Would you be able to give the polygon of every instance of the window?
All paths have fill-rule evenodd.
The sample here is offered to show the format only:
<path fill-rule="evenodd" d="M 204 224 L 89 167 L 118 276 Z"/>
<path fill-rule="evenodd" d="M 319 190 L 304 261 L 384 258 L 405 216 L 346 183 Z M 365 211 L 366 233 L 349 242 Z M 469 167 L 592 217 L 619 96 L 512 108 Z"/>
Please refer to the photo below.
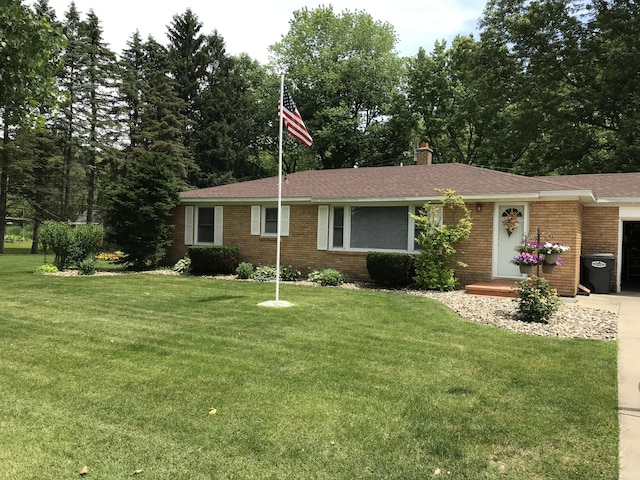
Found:
<path fill-rule="evenodd" d="M 411 205 L 367 206 L 344 205 L 346 206 L 320 206 L 318 213 L 318 250 L 326 250 L 327 246 L 332 249 L 339 249 L 361 251 L 373 250 L 413 252 L 419 249 L 415 239 L 420 232 L 410 214 L 419 211 L 420 207 Z M 435 223 L 442 223 L 442 209 L 435 206 L 430 213 Z"/>
<path fill-rule="evenodd" d="M 223 206 L 215 206 L 200 207 L 187 205 L 185 208 L 184 239 L 185 245 L 203 244 L 207 245 L 222 245 L 223 239 Z"/>
<path fill-rule="evenodd" d="M 333 213 L 333 229 L 332 246 L 335 248 L 343 248 L 344 244 L 344 207 L 335 207 Z"/>
<path fill-rule="evenodd" d="M 443 218 L 443 211 L 441 206 L 431 206 L 427 212 L 428 217 L 432 223 L 436 224 L 441 226 Z M 420 247 L 415 239 L 420 235 L 421 229 L 415 224 L 414 231 L 414 250 L 420 250 Z M 425 211 L 423 207 L 415 207 L 415 215 L 424 215 Z"/>
<path fill-rule="evenodd" d="M 278 209 L 269 207 L 264 209 L 264 234 L 270 234 L 277 235 L 278 219 Z"/>
<path fill-rule="evenodd" d="M 251 208 L 251 235 L 276 236 L 278 227 L 278 209 L 274 206 L 269 206 L 253 205 Z M 282 220 L 280 226 L 282 236 L 289 236 L 289 222 L 290 206 L 286 205 L 282 205 Z"/>
<path fill-rule="evenodd" d="M 407 250 L 407 244 L 409 217 L 408 206 L 390 207 L 351 207 L 351 219 L 350 248 L 359 249 Z"/>
<path fill-rule="evenodd" d="M 215 211 L 213 207 L 209 208 L 203 208 L 198 208 L 197 222 L 197 232 L 196 243 L 214 243 L 214 225 Z"/>

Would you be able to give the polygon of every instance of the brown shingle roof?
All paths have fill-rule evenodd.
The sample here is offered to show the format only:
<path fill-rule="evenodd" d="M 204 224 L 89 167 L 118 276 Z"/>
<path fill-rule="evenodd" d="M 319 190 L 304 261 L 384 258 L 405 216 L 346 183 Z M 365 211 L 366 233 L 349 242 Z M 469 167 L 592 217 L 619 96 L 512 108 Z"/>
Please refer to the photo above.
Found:
<path fill-rule="evenodd" d="M 630 172 L 627 173 L 587 174 L 546 177 L 534 177 L 534 178 L 547 180 L 577 189 L 586 190 L 591 190 L 597 199 L 610 198 L 640 198 L 640 172 Z"/>
<path fill-rule="evenodd" d="M 292 200 L 297 199 L 307 199 L 311 201 L 352 199 L 356 200 L 373 199 L 434 198 L 440 196 L 436 189 L 451 189 L 462 196 L 501 196 L 534 194 L 551 191 L 569 191 L 582 189 L 566 183 L 554 181 L 557 177 L 525 177 L 457 163 L 443 164 L 400 166 L 306 171 L 289 174 L 283 183 L 283 198 Z M 183 200 L 194 199 L 209 199 L 230 200 L 277 199 L 277 177 L 262 179 L 184 192 L 180 193 Z"/>

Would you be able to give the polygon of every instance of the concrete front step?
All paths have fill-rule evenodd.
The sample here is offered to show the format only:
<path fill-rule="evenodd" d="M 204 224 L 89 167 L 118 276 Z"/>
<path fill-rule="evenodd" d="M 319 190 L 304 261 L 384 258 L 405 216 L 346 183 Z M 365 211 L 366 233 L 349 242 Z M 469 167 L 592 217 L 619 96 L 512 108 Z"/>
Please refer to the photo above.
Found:
<path fill-rule="evenodd" d="M 505 297 L 516 298 L 517 296 L 512 290 L 517 281 L 516 279 L 497 279 L 492 281 L 480 282 L 474 284 L 466 285 L 465 289 L 468 294 L 490 296 Z"/>

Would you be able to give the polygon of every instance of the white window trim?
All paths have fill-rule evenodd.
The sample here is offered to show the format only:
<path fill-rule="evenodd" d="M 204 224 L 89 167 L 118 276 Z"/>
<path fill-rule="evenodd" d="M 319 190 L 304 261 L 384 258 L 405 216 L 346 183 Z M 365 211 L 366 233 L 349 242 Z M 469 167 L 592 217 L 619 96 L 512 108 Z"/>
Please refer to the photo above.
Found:
<path fill-rule="evenodd" d="M 251 235 L 255 236 L 272 237 L 276 237 L 278 233 L 266 233 L 265 230 L 266 208 L 277 208 L 277 206 L 271 205 L 253 205 L 251 208 Z M 280 227 L 281 231 L 280 236 L 289 236 L 290 218 L 290 205 L 281 205 L 281 212 Z"/>
<path fill-rule="evenodd" d="M 192 214 L 191 236 L 192 240 L 191 245 L 216 246 L 223 246 L 223 206 L 203 205 L 196 207 L 186 207 L 196 210 Z M 213 242 L 201 242 L 198 238 L 199 212 L 201 208 L 214 208 L 214 237 Z M 187 234 L 187 228 L 185 225 L 185 239 Z"/>
<path fill-rule="evenodd" d="M 344 204 L 342 205 L 332 205 L 329 209 L 329 214 L 325 221 L 320 212 L 320 206 L 318 212 L 318 250 L 323 250 L 320 235 L 321 237 L 322 225 L 327 224 L 326 229 L 328 233 L 328 240 L 326 249 L 336 251 L 344 251 L 363 252 L 374 251 L 404 253 L 416 253 L 420 251 L 414 248 L 415 232 L 415 221 L 410 215 L 407 228 L 407 243 L 406 250 L 369 248 L 352 248 L 349 246 L 351 242 L 351 207 L 356 206 L 376 207 L 389 206 L 408 206 L 408 214 L 414 214 L 425 205 L 421 204 L 397 205 L 391 204 L 378 204 L 358 205 Z M 334 233 L 334 212 L 335 208 L 344 208 L 343 243 L 343 247 L 336 247 L 333 245 Z M 433 206 L 440 209 L 440 225 L 442 225 L 443 217 L 441 207 Z"/>
<path fill-rule="evenodd" d="M 194 245 L 194 206 L 185 206 L 185 218 L 184 241 L 184 245 Z"/>

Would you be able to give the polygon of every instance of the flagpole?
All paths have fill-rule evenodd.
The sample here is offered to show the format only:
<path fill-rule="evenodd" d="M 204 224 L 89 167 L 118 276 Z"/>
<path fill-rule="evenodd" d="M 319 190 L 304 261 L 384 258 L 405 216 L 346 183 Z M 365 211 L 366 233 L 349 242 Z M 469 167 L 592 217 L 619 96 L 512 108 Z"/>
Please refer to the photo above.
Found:
<path fill-rule="evenodd" d="M 279 148 L 278 171 L 278 192 L 277 215 L 278 220 L 277 225 L 277 238 L 276 261 L 276 280 L 275 301 L 279 302 L 280 272 L 281 238 L 282 200 L 282 174 L 283 152 L 283 116 L 284 78 L 284 73 L 281 74 L 280 99 L 279 106 L 280 110 L 279 115 Z"/>

